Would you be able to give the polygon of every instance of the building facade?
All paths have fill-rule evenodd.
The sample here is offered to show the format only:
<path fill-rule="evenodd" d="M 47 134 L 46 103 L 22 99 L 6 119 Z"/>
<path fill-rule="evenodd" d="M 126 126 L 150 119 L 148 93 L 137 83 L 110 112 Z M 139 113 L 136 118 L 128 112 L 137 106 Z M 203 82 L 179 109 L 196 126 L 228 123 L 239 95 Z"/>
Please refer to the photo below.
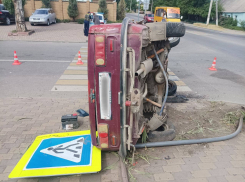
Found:
<path fill-rule="evenodd" d="M 240 26 L 240 21 L 245 21 L 245 0 L 221 0 L 221 5 L 222 5 L 224 9 L 222 13 L 222 15 L 226 17 L 230 17 L 237 20 L 238 21 L 238 25 L 236 26 Z"/>

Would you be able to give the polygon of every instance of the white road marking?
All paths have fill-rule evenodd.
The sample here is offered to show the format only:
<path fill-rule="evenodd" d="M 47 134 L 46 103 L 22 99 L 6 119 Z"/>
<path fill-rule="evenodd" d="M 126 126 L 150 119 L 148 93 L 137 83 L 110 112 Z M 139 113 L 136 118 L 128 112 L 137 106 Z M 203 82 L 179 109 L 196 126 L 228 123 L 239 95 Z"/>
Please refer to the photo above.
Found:
<path fill-rule="evenodd" d="M 58 62 L 62 63 L 66 62 L 70 62 L 72 61 L 67 61 L 53 60 L 20 60 L 19 58 L 19 62 Z M 13 62 L 14 60 L 15 59 L 11 60 L 0 60 L 0 62 Z"/>
<path fill-rule="evenodd" d="M 88 76 L 86 75 L 62 75 L 60 78 L 60 80 L 87 80 L 88 78 Z"/>
<path fill-rule="evenodd" d="M 87 66 L 69 66 L 68 65 L 67 70 L 87 70 Z"/>
<path fill-rule="evenodd" d="M 52 89 L 51 91 L 82 91 L 87 92 L 88 90 L 88 86 L 57 86 L 55 85 Z"/>
<path fill-rule="evenodd" d="M 69 142 L 66 142 L 58 145 L 52 146 L 51 146 L 40 151 L 42 153 L 50 155 L 56 157 L 71 161 L 72 162 L 78 163 L 81 161 L 82 155 L 83 145 L 84 141 L 84 137 L 79 137 L 81 138 L 78 138 Z"/>

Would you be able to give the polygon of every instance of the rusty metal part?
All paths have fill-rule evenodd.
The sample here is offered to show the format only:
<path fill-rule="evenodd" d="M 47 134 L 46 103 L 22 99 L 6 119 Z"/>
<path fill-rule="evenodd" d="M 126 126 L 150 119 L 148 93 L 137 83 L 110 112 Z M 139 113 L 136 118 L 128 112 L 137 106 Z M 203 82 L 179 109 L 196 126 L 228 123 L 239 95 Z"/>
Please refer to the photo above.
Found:
<path fill-rule="evenodd" d="M 144 103 L 144 107 L 143 110 L 145 113 L 152 112 L 156 112 L 158 107 L 152 104 L 147 102 L 148 103 Z"/>
<path fill-rule="evenodd" d="M 155 113 L 151 119 L 150 120 L 148 124 L 149 130 L 152 131 L 156 130 L 158 128 L 164 124 L 167 120 L 167 114 L 162 114 L 164 115 L 160 116 L 159 115 Z"/>
<path fill-rule="evenodd" d="M 127 47 L 127 50 L 129 54 L 129 61 L 130 69 L 129 67 L 130 73 L 130 78 L 131 76 L 130 83 L 130 92 L 134 91 L 133 90 L 135 78 L 135 73 L 134 75 L 135 69 L 135 53 L 134 49 L 130 48 L 132 47 Z"/>
<path fill-rule="evenodd" d="M 134 74 L 137 76 L 141 75 L 142 79 L 143 78 L 152 70 L 153 66 L 152 58 L 151 60 L 150 58 L 144 61 L 140 64 L 140 69 Z"/>
<path fill-rule="evenodd" d="M 141 94 L 139 89 L 134 88 L 131 94 L 131 105 L 130 110 L 131 108 L 132 113 L 136 113 L 139 112 L 141 103 L 142 98 L 141 100 Z"/>
<path fill-rule="evenodd" d="M 161 104 L 159 104 L 147 98 L 144 98 L 144 101 L 145 99 L 148 103 L 149 102 L 154 105 L 161 108 Z"/>
<path fill-rule="evenodd" d="M 161 52 L 164 52 L 164 49 L 163 48 L 159 50 L 158 49 L 157 54 L 163 53 Z M 154 58 L 155 56 L 155 54 L 150 55 L 152 56 L 148 56 L 148 58 Z"/>
<path fill-rule="evenodd" d="M 146 23 L 146 25 L 149 29 L 150 41 L 158 41 L 167 40 L 166 33 L 166 22 L 155 22 L 153 23 Z"/>

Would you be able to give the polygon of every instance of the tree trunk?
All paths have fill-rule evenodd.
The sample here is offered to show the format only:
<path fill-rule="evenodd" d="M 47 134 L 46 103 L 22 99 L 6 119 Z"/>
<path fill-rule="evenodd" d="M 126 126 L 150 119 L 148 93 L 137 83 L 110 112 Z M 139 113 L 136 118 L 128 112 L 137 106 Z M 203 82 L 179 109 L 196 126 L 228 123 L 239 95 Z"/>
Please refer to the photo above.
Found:
<path fill-rule="evenodd" d="M 25 23 L 24 11 L 23 10 L 22 4 L 22 0 L 14 0 L 15 12 L 16 29 L 17 32 L 26 32 L 27 30 Z"/>

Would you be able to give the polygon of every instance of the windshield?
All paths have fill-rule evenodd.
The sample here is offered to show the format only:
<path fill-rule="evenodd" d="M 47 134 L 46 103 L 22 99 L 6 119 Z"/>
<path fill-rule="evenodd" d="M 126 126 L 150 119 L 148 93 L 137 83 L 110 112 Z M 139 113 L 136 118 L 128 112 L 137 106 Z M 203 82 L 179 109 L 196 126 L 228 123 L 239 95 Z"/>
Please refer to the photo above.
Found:
<path fill-rule="evenodd" d="M 167 9 L 167 18 L 178 19 L 180 19 L 180 9 L 173 8 L 171 9 Z"/>
<path fill-rule="evenodd" d="M 48 11 L 46 10 L 36 10 L 34 14 L 48 14 Z"/>
<path fill-rule="evenodd" d="M 150 17 L 154 17 L 154 15 L 153 14 L 149 14 L 146 16 Z"/>

